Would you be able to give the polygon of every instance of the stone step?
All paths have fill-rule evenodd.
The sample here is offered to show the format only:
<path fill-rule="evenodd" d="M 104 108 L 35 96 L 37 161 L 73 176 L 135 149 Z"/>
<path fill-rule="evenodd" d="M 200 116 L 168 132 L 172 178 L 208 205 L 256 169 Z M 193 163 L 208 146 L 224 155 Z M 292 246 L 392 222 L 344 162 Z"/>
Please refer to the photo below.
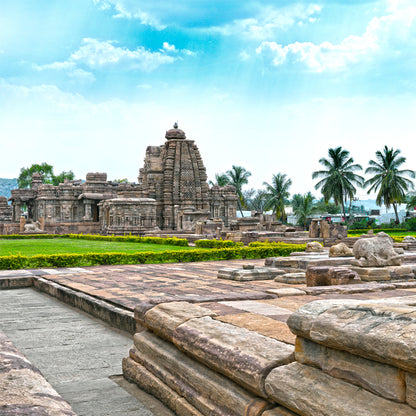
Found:
<path fill-rule="evenodd" d="M 389 416 L 416 416 L 416 410 L 407 405 L 390 401 L 373 394 L 361 388 L 330 376 L 315 368 L 295 362 L 291 364 L 273 369 L 266 379 L 265 384 L 266 391 L 270 398 L 299 414 L 303 416 Z"/>
<path fill-rule="evenodd" d="M 177 327 L 174 332 L 173 341 L 176 346 L 209 367 L 231 379 L 250 391 L 262 397 L 266 397 L 264 386 L 264 379 L 272 368 L 292 362 L 294 358 L 294 350 L 292 346 L 249 330 L 218 321 L 206 316 L 201 318 L 192 319 Z"/>
<path fill-rule="evenodd" d="M 235 416 L 250 414 L 252 416 L 260 415 L 265 409 L 269 408 L 269 403 L 250 393 L 232 381 L 187 356 L 170 343 L 159 338 L 147 330 L 134 336 L 134 347 L 130 352 L 130 359 L 143 366 L 151 373 L 177 394 L 182 397 L 204 415 Z M 123 372 L 126 365 L 128 375 L 131 368 L 135 368 L 131 362 L 127 361 L 123 366 Z M 152 393 L 161 399 L 163 395 L 157 387 Z M 144 371 L 136 368 L 135 372 L 141 370 L 141 377 L 145 377 Z"/>

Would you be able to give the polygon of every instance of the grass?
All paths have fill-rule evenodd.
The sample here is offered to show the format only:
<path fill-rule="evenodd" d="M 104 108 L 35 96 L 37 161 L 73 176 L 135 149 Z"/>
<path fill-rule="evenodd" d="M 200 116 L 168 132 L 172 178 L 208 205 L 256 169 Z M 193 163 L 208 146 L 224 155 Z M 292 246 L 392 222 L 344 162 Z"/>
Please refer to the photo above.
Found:
<path fill-rule="evenodd" d="M 189 247 L 168 245 L 126 242 L 93 241 L 85 240 L 78 240 L 62 238 L 54 239 L 26 239 L 4 240 L 0 239 L 0 256 L 17 255 L 21 255 L 32 256 L 42 254 L 56 254 L 111 253 L 115 252 L 134 253 L 145 251 L 149 252 L 174 251 L 181 251 L 194 249 L 194 247 Z"/>
<path fill-rule="evenodd" d="M 416 231 L 388 231 L 387 234 L 391 236 L 411 236 L 416 237 Z M 356 232 L 353 230 L 348 231 L 348 237 L 354 237 L 359 236 L 363 234 L 363 232 Z"/>

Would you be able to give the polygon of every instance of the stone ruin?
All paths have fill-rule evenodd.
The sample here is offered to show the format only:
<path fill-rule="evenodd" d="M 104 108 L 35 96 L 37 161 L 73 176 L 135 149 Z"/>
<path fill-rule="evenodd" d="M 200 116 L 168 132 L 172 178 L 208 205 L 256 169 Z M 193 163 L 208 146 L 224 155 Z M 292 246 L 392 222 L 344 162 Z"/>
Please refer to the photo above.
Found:
<path fill-rule="evenodd" d="M 309 227 L 309 238 L 339 239 L 346 238 L 348 233 L 346 226 L 338 223 L 333 223 L 323 219 L 312 219 L 311 223 Z"/>
<path fill-rule="evenodd" d="M 186 139 L 186 134 L 175 125 L 174 128 L 166 132 L 164 146 L 149 146 L 146 151 L 143 168 L 139 172 L 138 183 L 120 183 L 107 180 L 107 173 L 87 173 L 85 181 L 76 180 L 66 181 L 56 186 L 49 184 L 43 184 L 41 175 L 37 172 L 32 176 L 31 189 L 12 189 L 12 208 L 5 206 L 5 201 L 0 199 L 0 224 L 8 222 L 8 227 L 2 230 L 4 234 L 24 232 L 25 219 L 21 219 L 23 206 L 27 207 L 27 222 L 34 223 L 38 221 L 45 232 L 60 234 L 67 233 L 136 234 L 157 230 L 192 232 L 201 223 L 214 221 L 216 229 L 226 227 L 236 219 L 237 195 L 234 187 L 230 185 L 208 187 L 206 171 L 199 151 L 193 140 Z"/>

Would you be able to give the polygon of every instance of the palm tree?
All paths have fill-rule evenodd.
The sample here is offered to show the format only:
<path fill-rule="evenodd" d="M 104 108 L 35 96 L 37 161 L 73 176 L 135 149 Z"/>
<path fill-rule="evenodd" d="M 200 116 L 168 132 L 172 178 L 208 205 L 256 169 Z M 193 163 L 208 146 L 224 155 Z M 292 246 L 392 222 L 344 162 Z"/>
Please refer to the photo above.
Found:
<path fill-rule="evenodd" d="M 298 217 L 298 223 L 304 227 L 304 229 L 306 228 L 307 220 L 313 212 L 314 208 L 314 202 L 315 198 L 309 191 L 306 195 L 295 194 L 292 199 L 292 205 L 294 214 Z"/>
<path fill-rule="evenodd" d="M 229 179 L 226 174 L 220 174 L 216 173 L 215 176 L 215 183 L 211 181 L 209 181 L 210 185 L 216 185 L 221 187 L 225 186 L 229 184 Z"/>
<path fill-rule="evenodd" d="M 281 218 L 283 222 L 286 222 L 285 204 L 290 194 L 288 191 L 289 188 L 292 184 L 292 179 L 287 178 L 286 174 L 277 173 L 276 175 L 273 175 L 271 184 L 264 182 L 263 185 L 266 186 L 266 190 L 267 194 L 266 198 L 265 210 L 272 209 L 276 215 L 276 219 Z"/>
<path fill-rule="evenodd" d="M 376 160 L 369 160 L 369 166 L 364 173 L 369 174 L 375 175 L 363 183 L 365 187 L 370 186 L 368 193 L 373 191 L 377 193 L 376 202 L 380 207 L 383 203 L 387 208 L 393 207 L 396 218 L 396 223 L 400 222 L 398 217 L 397 206 L 405 201 L 405 192 L 414 188 L 413 182 L 404 176 L 415 178 L 415 171 L 407 169 L 398 170 L 405 162 L 406 158 L 398 155 L 402 152 L 398 149 L 389 148 L 384 145 L 383 151 L 376 151 Z"/>
<path fill-rule="evenodd" d="M 327 169 L 313 172 L 312 179 L 322 178 L 315 186 L 315 190 L 320 188 L 325 200 L 323 201 L 328 202 L 332 197 L 336 205 L 341 204 L 342 212 L 345 219 L 345 203 L 348 199 L 352 199 L 356 193 L 356 186 L 363 187 L 364 178 L 354 172 L 362 170 L 361 164 L 354 164 L 354 159 L 350 156 L 350 152 L 340 147 L 334 148 L 329 148 L 328 153 L 329 159 L 321 158 L 318 162 Z"/>
<path fill-rule="evenodd" d="M 406 203 L 406 208 L 409 210 L 415 210 L 416 208 L 416 195 L 414 194 L 408 194 L 406 197 L 405 201 Z"/>
<path fill-rule="evenodd" d="M 248 183 L 248 179 L 251 175 L 251 173 L 241 166 L 237 166 L 233 165 L 231 170 L 226 171 L 226 175 L 228 178 L 228 183 L 234 186 L 236 190 L 237 195 L 239 199 L 238 202 L 238 206 L 242 216 L 244 216 L 242 209 L 245 205 L 244 197 L 242 191 L 242 186 Z"/>

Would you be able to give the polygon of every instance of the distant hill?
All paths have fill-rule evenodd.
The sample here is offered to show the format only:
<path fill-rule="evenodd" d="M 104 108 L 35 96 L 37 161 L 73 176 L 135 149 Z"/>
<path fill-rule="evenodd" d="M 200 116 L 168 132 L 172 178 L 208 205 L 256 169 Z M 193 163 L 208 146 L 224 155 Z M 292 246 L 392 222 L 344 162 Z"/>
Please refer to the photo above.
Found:
<path fill-rule="evenodd" d="M 12 189 L 16 189 L 18 187 L 16 178 L 12 179 L 0 178 L 0 196 L 4 196 L 8 198 L 11 196 L 11 191 Z"/>

